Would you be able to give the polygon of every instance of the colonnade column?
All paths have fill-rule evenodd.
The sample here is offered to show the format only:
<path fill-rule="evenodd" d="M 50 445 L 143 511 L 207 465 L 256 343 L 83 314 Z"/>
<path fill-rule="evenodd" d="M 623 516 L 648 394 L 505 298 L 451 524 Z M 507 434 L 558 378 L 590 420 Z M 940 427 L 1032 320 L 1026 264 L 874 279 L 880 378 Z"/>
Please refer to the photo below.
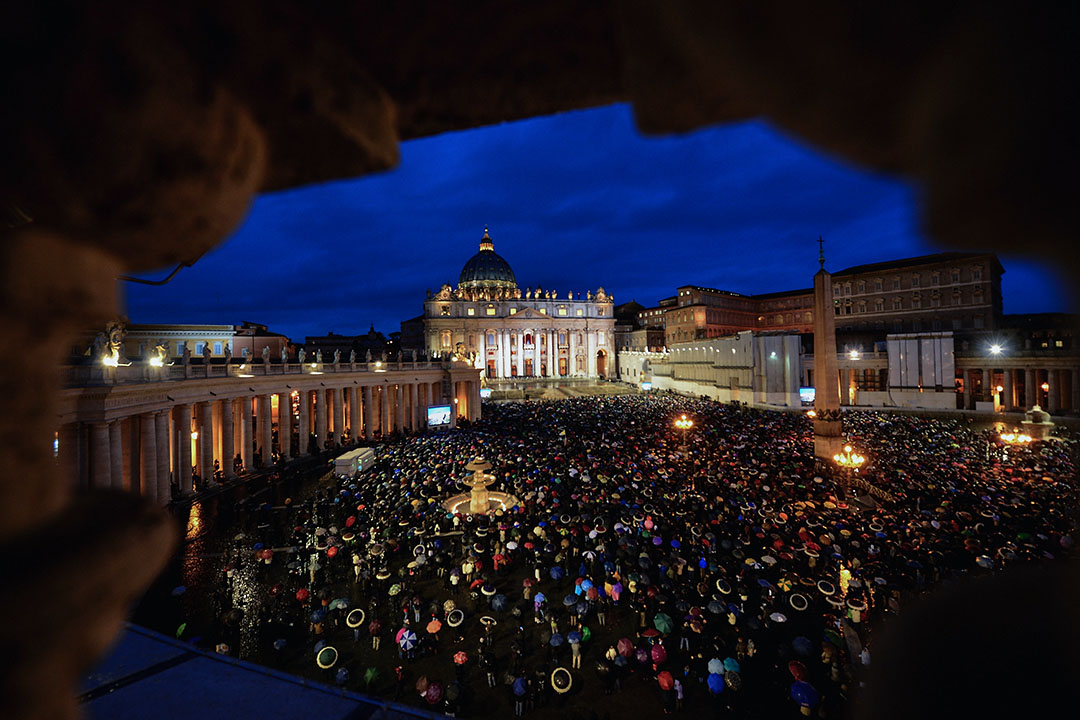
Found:
<path fill-rule="evenodd" d="M 1080 369 L 1074 369 L 1071 372 L 1071 408 L 1074 412 L 1080 409 Z"/>
<path fill-rule="evenodd" d="M 334 425 L 333 434 L 335 446 L 340 445 L 342 436 L 345 434 L 345 417 L 344 406 L 345 390 L 342 386 L 333 390 L 334 396 Z"/>
<path fill-rule="evenodd" d="M 380 387 L 381 395 L 381 407 L 379 428 L 384 439 L 391 433 L 392 422 L 390 418 L 389 385 L 390 384 L 386 383 Z"/>
<path fill-rule="evenodd" d="M 574 329 L 570 327 L 567 331 L 568 347 L 568 370 L 567 375 L 571 377 L 575 375 L 576 369 L 576 360 L 575 353 L 576 347 L 575 342 Z"/>
<path fill-rule="evenodd" d="M 241 457 L 245 472 L 251 472 L 253 468 L 254 452 L 254 441 L 252 421 L 252 398 L 249 396 L 240 398 L 241 416 Z"/>
<path fill-rule="evenodd" d="M 497 341 L 492 348 L 495 352 L 495 377 L 499 378 L 503 377 L 502 345 L 499 341 L 501 337 L 501 332 L 494 332 L 494 337 Z M 486 357 L 485 359 L 485 367 L 486 365 Z"/>
<path fill-rule="evenodd" d="M 199 449 L 199 474 L 205 486 L 214 482 L 213 475 L 213 429 L 212 402 L 199 402 L 200 425 L 198 439 Z"/>
<path fill-rule="evenodd" d="M 178 450 L 177 454 L 178 458 L 176 471 L 180 490 L 182 495 L 191 495 L 192 488 L 191 425 L 191 404 L 181 404 L 174 409 L 175 415 L 174 425 L 176 430 Z"/>
<path fill-rule="evenodd" d="M 1058 396 L 1060 391 L 1060 387 L 1058 377 L 1058 371 L 1055 369 L 1047 369 L 1047 406 L 1046 411 L 1052 414 L 1058 411 L 1060 405 Z"/>
<path fill-rule="evenodd" d="M 586 330 L 586 374 L 591 377 L 596 377 L 596 342 L 595 331 L 590 330 Z"/>
<path fill-rule="evenodd" d="M 364 419 L 363 424 L 363 437 L 367 440 L 371 440 L 373 431 L 373 418 L 372 387 L 367 385 L 362 387 L 363 415 Z"/>
<path fill-rule="evenodd" d="M 1013 377 L 1014 369 L 1005 368 L 1003 378 L 1003 389 L 1002 404 L 1006 410 L 1012 410 L 1015 406 L 1013 395 Z"/>
<path fill-rule="evenodd" d="M 122 434 L 122 420 L 117 419 L 109 422 L 110 465 L 111 479 L 110 486 L 116 490 L 123 490 L 123 457 Z"/>
<path fill-rule="evenodd" d="M 298 439 L 298 452 L 300 456 L 304 456 L 310 453 L 309 445 L 310 437 L 310 392 L 302 389 L 299 393 L 299 416 Z"/>
<path fill-rule="evenodd" d="M 481 362 L 482 373 L 486 375 L 487 365 L 487 358 L 486 341 L 487 335 L 486 330 L 480 330 L 479 355 Z"/>
<path fill-rule="evenodd" d="M 140 464 L 140 485 L 137 492 L 149 501 L 156 502 L 157 498 L 157 444 L 156 425 L 154 413 L 139 414 Z"/>
<path fill-rule="evenodd" d="M 291 393 L 287 390 L 277 394 L 278 399 L 279 439 L 279 449 L 282 463 L 288 462 L 291 458 L 292 447 L 291 445 L 292 431 L 292 410 Z"/>
<path fill-rule="evenodd" d="M 523 332 L 519 331 L 516 334 L 516 350 L 514 366 L 515 365 L 517 377 L 522 377 L 524 374 L 524 361 L 523 357 L 524 353 Z"/>
<path fill-rule="evenodd" d="M 90 487 L 95 489 L 111 487 L 112 482 L 111 463 L 111 447 L 109 422 L 95 422 L 91 424 L 90 442 L 92 461 L 92 471 Z"/>
<path fill-rule="evenodd" d="M 155 425 L 157 470 L 156 475 L 156 498 L 159 504 L 164 505 L 171 501 L 170 470 L 169 414 L 167 410 L 160 410 L 154 414 Z"/>
<path fill-rule="evenodd" d="M 972 388 L 972 375 L 970 370 L 963 370 L 963 405 L 964 409 L 973 409 L 972 399 L 973 395 Z"/>
<path fill-rule="evenodd" d="M 315 421 L 316 447 L 315 452 L 322 452 L 326 447 L 328 427 L 327 398 L 327 394 L 325 388 L 319 388 L 314 391 L 315 399 Z"/>
<path fill-rule="evenodd" d="M 356 442 L 361 436 L 361 419 L 359 403 L 359 395 L 358 388 L 354 384 L 349 390 L 350 440 Z"/>
<path fill-rule="evenodd" d="M 260 449 L 260 456 L 263 466 L 273 465 L 272 442 L 272 410 L 270 394 L 257 395 L 257 416 L 256 420 Z"/>
<path fill-rule="evenodd" d="M 558 377 L 558 358 L 557 333 L 552 329 L 548 329 L 547 364 L 547 370 L 550 377 Z"/>
<path fill-rule="evenodd" d="M 235 399 L 221 400 L 221 469 L 226 480 L 235 477 L 234 465 L 235 451 L 235 411 L 236 403 Z"/>
<path fill-rule="evenodd" d="M 405 428 L 405 409 L 404 386 L 399 384 L 394 387 L 394 395 L 396 415 L 395 428 L 398 432 L 404 432 Z"/>
<path fill-rule="evenodd" d="M 984 401 L 991 401 L 993 397 L 993 391 L 991 385 L 992 380 L 991 377 L 991 370 L 988 368 L 982 368 L 982 397 Z"/>
<path fill-rule="evenodd" d="M 418 397 L 418 391 L 416 383 L 410 383 L 407 390 L 409 401 L 409 424 L 410 430 L 415 431 L 419 429 L 419 414 L 417 405 Z"/>
<path fill-rule="evenodd" d="M 1026 409 L 1030 409 L 1036 402 L 1036 382 L 1035 371 L 1030 368 L 1023 369 L 1024 374 L 1025 400 Z"/>
<path fill-rule="evenodd" d="M 512 356 L 510 346 L 510 330 L 502 330 L 502 341 L 500 351 L 503 356 L 503 377 L 508 378 L 512 376 L 511 361 Z"/>

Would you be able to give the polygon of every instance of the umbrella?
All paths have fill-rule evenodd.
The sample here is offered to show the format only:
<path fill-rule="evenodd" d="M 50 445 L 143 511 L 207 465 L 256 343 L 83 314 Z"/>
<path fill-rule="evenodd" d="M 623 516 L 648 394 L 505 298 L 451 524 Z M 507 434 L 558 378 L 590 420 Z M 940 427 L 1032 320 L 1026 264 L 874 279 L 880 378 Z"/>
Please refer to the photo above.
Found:
<path fill-rule="evenodd" d="M 279 638 L 274 641 L 273 645 L 274 649 L 279 651 L 285 648 L 288 642 L 283 638 Z"/>
<path fill-rule="evenodd" d="M 646 664 L 650 662 L 651 656 L 648 650 L 644 648 L 637 648 L 634 653 L 634 657 L 636 661 L 640 664 Z"/>
<path fill-rule="evenodd" d="M 656 664 L 661 664 L 666 661 L 667 657 L 666 649 L 662 645 L 658 644 L 651 647 L 651 655 L 652 661 Z"/>
<path fill-rule="evenodd" d="M 707 606 L 707 609 L 710 613 L 718 615 L 724 614 L 726 608 L 723 603 L 714 600 L 709 602 Z"/>
<path fill-rule="evenodd" d="M 643 637 L 652 638 L 659 637 L 661 634 L 657 629 L 653 628 L 649 628 L 641 633 Z"/>
<path fill-rule="evenodd" d="M 326 646 L 320 650 L 316 656 L 316 661 L 318 666 L 323 669 L 329 669 L 338 661 L 338 651 L 334 648 L 330 646 Z"/>
<path fill-rule="evenodd" d="M 788 663 L 788 668 L 795 680 L 806 680 L 808 676 L 808 671 L 805 665 L 801 661 L 793 660 Z"/>
<path fill-rule="evenodd" d="M 739 663 L 734 657 L 728 657 L 724 659 L 723 663 L 725 671 L 736 672 L 741 672 L 741 668 Z"/>
<path fill-rule="evenodd" d="M 708 672 L 711 674 L 723 674 L 725 670 L 723 663 L 719 658 L 714 658 L 709 661 L 708 666 Z"/>
<path fill-rule="evenodd" d="M 378 672 L 377 668 L 373 667 L 369 667 L 364 674 L 364 680 L 365 684 L 369 686 L 373 683 L 378 679 Z"/>
<path fill-rule="evenodd" d="M 453 659 L 454 663 L 458 665 L 464 665 L 468 660 L 467 654 L 463 651 L 459 651 L 454 654 Z"/>
<path fill-rule="evenodd" d="M 525 577 L 522 582 L 523 587 L 533 587 L 535 584 L 535 580 L 530 577 Z"/>
<path fill-rule="evenodd" d="M 353 628 L 360 627 L 363 623 L 365 619 L 365 612 L 360 608 L 356 608 L 351 610 L 346 617 L 346 623 L 348 627 Z"/>
<path fill-rule="evenodd" d="M 816 706 L 820 699 L 819 693 L 812 685 L 805 681 L 798 680 L 790 686 L 791 697 L 801 706 L 812 708 Z"/>
<path fill-rule="evenodd" d="M 550 637 L 549 644 L 553 647 L 558 647 L 562 645 L 564 641 L 564 637 L 559 633 L 555 633 Z"/>
<path fill-rule="evenodd" d="M 741 674 L 731 671 L 724 673 L 724 679 L 726 686 L 730 688 L 733 691 L 738 691 L 741 687 Z"/>
<path fill-rule="evenodd" d="M 630 657 L 634 651 L 634 646 L 631 640 L 625 637 L 618 640 L 617 645 L 616 645 L 618 654 L 623 657 L 626 658 Z"/>
<path fill-rule="evenodd" d="M 670 616 L 665 613 L 658 613 L 654 618 L 654 627 L 660 632 L 664 634 L 668 634 L 672 632 L 673 628 L 673 622 Z"/>
<path fill-rule="evenodd" d="M 715 695 L 719 694 L 724 690 L 725 684 L 724 678 L 721 674 L 713 673 L 707 677 L 707 685 L 710 692 Z"/>
<path fill-rule="evenodd" d="M 171 593 L 173 597 L 178 597 L 182 595 L 186 592 L 186 586 L 180 585 L 174 588 Z"/>
<path fill-rule="evenodd" d="M 565 575 L 564 569 L 560 566 L 553 566 L 549 571 L 550 579 L 557 580 L 561 580 Z"/>
<path fill-rule="evenodd" d="M 399 635 L 398 644 L 405 650 L 410 650 L 416 647 L 418 640 L 416 633 L 411 630 L 406 628 L 404 632 Z"/>
<path fill-rule="evenodd" d="M 803 636 L 797 636 L 792 642 L 792 647 L 796 654 L 805 657 L 809 657 L 813 652 L 813 646 L 810 640 Z"/>
<path fill-rule="evenodd" d="M 391 596 L 395 596 L 401 592 L 401 586 L 395 582 L 389 589 L 388 594 Z"/>
<path fill-rule="evenodd" d="M 769 617 L 775 622 L 780 623 L 786 622 L 787 619 L 786 616 L 779 612 L 771 613 Z"/>
<path fill-rule="evenodd" d="M 572 593 L 565 596 L 563 602 L 564 606 L 569 607 L 575 607 L 577 604 L 577 596 Z"/>
<path fill-rule="evenodd" d="M 629 664 L 627 658 L 621 655 L 617 655 L 613 660 L 613 664 L 617 667 L 625 667 Z"/>
<path fill-rule="evenodd" d="M 512 684 L 512 690 L 515 696 L 520 697 L 526 696 L 527 688 L 527 682 L 524 677 L 517 677 Z"/>
<path fill-rule="evenodd" d="M 463 611 L 459 608 L 451 611 L 447 617 L 447 625 L 451 627 L 457 627 L 462 624 L 464 617 Z"/>
<path fill-rule="evenodd" d="M 674 685 L 674 679 L 670 672 L 665 670 L 660 673 L 657 678 L 659 686 L 663 690 L 671 690 Z"/>
<path fill-rule="evenodd" d="M 308 598 L 310 594 L 308 590 L 304 588 L 300 588 L 296 593 L 296 597 L 298 601 L 303 602 Z"/>
<path fill-rule="evenodd" d="M 416 680 L 415 687 L 416 691 L 422 695 L 425 694 L 430 684 L 428 679 L 426 675 L 422 675 Z"/>
<path fill-rule="evenodd" d="M 433 619 L 427 624 L 426 629 L 429 634 L 435 634 L 439 632 L 442 628 L 442 622 L 437 619 Z"/>
<path fill-rule="evenodd" d="M 569 691 L 572 685 L 572 677 L 570 673 L 566 668 L 558 667 L 552 673 L 550 679 L 552 688 L 559 694 L 563 694 Z"/>
<path fill-rule="evenodd" d="M 506 596 L 503 594 L 496 594 L 491 599 L 491 606 L 494 611 L 504 611 L 507 607 L 508 602 Z"/>
<path fill-rule="evenodd" d="M 444 695 L 444 690 L 442 685 L 437 682 L 433 682 L 428 687 L 425 696 L 425 698 L 428 703 L 433 705 L 439 703 L 442 699 Z"/>
<path fill-rule="evenodd" d="M 342 609 L 346 609 L 350 606 L 350 601 L 346 598 L 337 598 L 332 601 L 329 606 L 329 610 Z"/>
<path fill-rule="evenodd" d="M 567 641 L 571 644 L 579 644 L 582 640 L 582 634 L 577 631 L 571 631 L 567 636 Z"/>
<path fill-rule="evenodd" d="M 326 618 L 327 612 L 325 609 L 321 608 L 311 614 L 310 618 L 310 622 L 318 624 L 324 622 Z"/>

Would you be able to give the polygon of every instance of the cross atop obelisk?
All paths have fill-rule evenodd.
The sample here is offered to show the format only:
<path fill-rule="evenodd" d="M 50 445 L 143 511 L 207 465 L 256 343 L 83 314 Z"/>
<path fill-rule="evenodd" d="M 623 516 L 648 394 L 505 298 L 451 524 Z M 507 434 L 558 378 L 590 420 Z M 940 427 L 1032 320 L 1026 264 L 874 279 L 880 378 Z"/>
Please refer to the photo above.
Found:
<path fill-rule="evenodd" d="M 823 248 L 823 238 L 819 235 L 818 243 L 819 247 L 819 259 L 820 269 L 824 271 L 825 262 L 825 258 Z"/>
<path fill-rule="evenodd" d="M 819 237 L 819 258 L 820 270 L 814 275 L 814 364 L 815 410 L 814 429 L 816 457 L 828 461 L 838 452 L 843 443 L 840 403 L 839 373 L 835 333 L 835 312 L 832 294 L 831 275 L 824 267 L 823 239 Z"/>

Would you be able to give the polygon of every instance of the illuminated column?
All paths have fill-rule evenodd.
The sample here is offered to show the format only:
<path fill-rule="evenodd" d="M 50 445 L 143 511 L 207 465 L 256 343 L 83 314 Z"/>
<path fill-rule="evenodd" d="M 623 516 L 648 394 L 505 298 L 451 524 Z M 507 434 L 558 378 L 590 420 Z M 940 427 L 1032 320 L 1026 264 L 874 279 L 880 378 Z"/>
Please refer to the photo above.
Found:
<path fill-rule="evenodd" d="M 1030 368 L 1023 368 L 1024 378 L 1025 405 L 1029 409 L 1037 402 L 1036 387 L 1036 382 L 1035 371 Z"/>
<path fill-rule="evenodd" d="M 192 460 L 191 423 L 192 417 L 191 404 L 181 404 L 174 409 L 175 416 L 176 438 L 178 449 L 177 455 L 178 459 L 176 471 L 180 489 L 182 495 L 190 495 L 192 491 Z"/>
<path fill-rule="evenodd" d="M 992 401 L 994 392 L 991 386 L 992 379 L 991 374 L 991 370 L 988 368 L 982 368 L 982 396 L 984 401 Z"/>
<path fill-rule="evenodd" d="M 205 486 L 214 483 L 213 472 L 213 427 L 212 406 L 211 402 L 202 402 L 198 404 L 200 420 L 198 440 L 199 448 L 199 474 Z"/>
<path fill-rule="evenodd" d="M 590 377 L 595 377 L 597 373 L 595 364 L 596 348 L 596 339 L 594 330 L 586 330 L 586 363 L 587 375 Z"/>
<path fill-rule="evenodd" d="M 1080 369 L 1074 369 L 1071 372 L 1071 408 L 1074 412 L 1080 409 Z"/>
<path fill-rule="evenodd" d="M 240 452 L 245 472 L 249 473 L 253 470 L 254 454 L 254 441 L 252 415 L 252 398 L 248 396 L 240 398 L 239 402 L 240 406 L 241 430 L 241 447 Z"/>
<path fill-rule="evenodd" d="M 393 422 L 390 418 L 390 383 L 383 383 L 380 389 L 382 393 L 382 412 L 379 413 L 379 432 L 381 432 L 383 437 L 388 437 L 392 431 L 391 426 Z"/>
<path fill-rule="evenodd" d="M 292 448 L 291 444 L 292 432 L 292 405 L 291 392 L 287 390 L 277 394 L 278 402 L 279 446 L 282 464 L 291 459 L 291 454 Z"/>
<path fill-rule="evenodd" d="M 405 418 L 405 407 L 404 386 L 399 384 L 394 387 L 396 412 L 395 429 L 400 432 L 404 432 L 405 428 L 404 422 Z"/>
<path fill-rule="evenodd" d="M 350 441 L 355 442 L 361 437 L 361 422 L 358 387 L 355 385 L 349 388 L 349 413 L 350 419 L 349 423 L 350 431 Z"/>
<path fill-rule="evenodd" d="M 169 410 L 162 410 L 154 413 L 157 469 L 156 476 L 156 497 L 159 504 L 164 505 L 171 501 L 169 449 Z"/>
<path fill-rule="evenodd" d="M 501 349 L 503 356 L 503 377 L 509 378 L 512 374 L 511 365 L 512 356 L 510 342 L 510 330 L 503 330 L 502 333 L 503 340 Z"/>
<path fill-rule="evenodd" d="M 310 450 L 309 446 L 310 436 L 310 393 L 306 390 L 299 390 L 299 416 L 298 439 L 298 452 L 301 457 L 309 454 Z"/>
<path fill-rule="evenodd" d="M 1056 413 L 1059 409 L 1059 394 L 1060 390 L 1059 386 L 1058 373 L 1057 369 L 1047 369 L 1047 406 L 1046 411 L 1051 414 Z"/>
<path fill-rule="evenodd" d="M 328 421 L 327 404 L 327 394 L 325 388 L 319 388 L 314 391 L 315 399 L 315 426 L 316 444 L 315 453 L 321 453 L 327 446 Z"/>
<path fill-rule="evenodd" d="M 273 465 L 272 442 L 272 410 L 270 394 L 257 395 L 257 415 L 256 422 L 259 441 L 261 462 L 265 466 Z"/>
<path fill-rule="evenodd" d="M 487 362 L 486 345 L 487 331 L 482 329 L 478 332 L 480 333 L 479 348 L 479 353 L 480 365 L 482 372 L 486 375 Z"/>
<path fill-rule="evenodd" d="M 334 427 L 333 431 L 334 445 L 339 446 L 345 430 L 345 388 L 340 387 L 333 390 L 334 396 Z"/>
<path fill-rule="evenodd" d="M 493 345 L 492 349 L 495 353 L 495 378 L 502 377 L 503 371 L 501 344 L 499 340 L 501 336 L 498 332 L 492 331 L 496 341 Z M 486 365 L 486 357 L 485 359 L 485 367 Z"/>
<path fill-rule="evenodd" d="M 481 417 L 481 407 L 480 384 L 478 381 L 470 382 L 470 388 L 471 392 L 469 400 L 469 417 L 470 421 L 478 421 Z"/>
<path fill-rule="evenodd" d="M 110 488 L 112 483 L 111 464 L 111 447 L 109 422 L 95 422 L 90 424 L 91 430 L 90 439 L 92 461 L 91 489 Z"/>
<path fill-rule="evenodd" d="M 519 330 L 516 335 L 516 351 L 514 365 L 516 369 L 517 377 L 522 377 L 524 374 L 524 342 L 523 344 L 524 335 L 523 331 Z"/>
<path fill-rule="evenodd" d="M 113 490 L 123 490 L 123 457 L 122 434 L 122 420 L 113 420 L 109 424 L 110 464 L 111 480 L 110 485 Z"/>
<path fill-rule="evenodd" d="M 410 422 L 410 429 L 416 431 L 421 427 L 420 422 L 421 413 L 419 412 L 418 401 L 418 389 L 417 384 L 413 383 L 409 385 L 409 393 L 411 413 Z"/>
<path fill-rule="evenodd" d="M 973 409 L 972 400 L 972 376 L 970 370 L 965 369 L 963 372 L 963 393 L 964 397 L 963 404 L 964 409 Z"/>
<path fill-rule="evenodd" d="M 362 386 L 363 413 L 364 420 L 363 425 L 363 437 L 367 440 L 371 440 L 373 432 L 374 412 L 374 408 L 372 400 L 372 386 Z"/>
<path fill-rule="evenodd" d="M 567 328 L 568 352 L 568 376 L 574 376 L 576 371 L 576 359 L 575 352 L 576 348 L 575 341 L 575 332 L 574 328 Z"/>
<path fill-rule="evenodd" d="M 547 364 L 548 375 L 551 377 L 558 377 L 558 358 L 557 331 L 553 329 L 548 329 Z"/>
<path fill-rule="evenodd" d="M 139 494 L 151 502 L 157 502 L 157 464 L 156 425 L 153 413 L 144 413 L 139 416 L 140 434 L 140 483 Z"/>
<path fill-rule="evenodd" d="M 235 445 L 235 409 L 236 403 L 234 399 L 221 400 L 221 468 L 225 479 L 230 479 L 235 476 L 234 465 L 234 460 L 236 452 Z"/>
<path fill-rule="evenodd" d="M 1005 368 L 1003 372 L 1003 382 L 1002 403 L 1005 410 L 1012 410 L 1015 406 L 1013 396 L 1013 376 L 1014 370 L 1010 368 Z"/>
<path fill-rule="evenodd" d="M 533 375 L 539 377 L 542 375 L 541 370 L 541 338 L 542 330 L 533 330 Z"/>

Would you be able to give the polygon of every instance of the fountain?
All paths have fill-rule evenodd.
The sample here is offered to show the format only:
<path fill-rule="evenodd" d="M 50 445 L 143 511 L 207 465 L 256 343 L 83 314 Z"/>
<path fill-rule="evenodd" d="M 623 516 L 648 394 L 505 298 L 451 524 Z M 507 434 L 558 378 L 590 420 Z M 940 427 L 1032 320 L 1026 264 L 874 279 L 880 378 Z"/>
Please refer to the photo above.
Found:
<path fill-rule="evenodd" d="M 492 510 L 506 510 L 518 503 L 518 499 L 508 493 L 487 490 L 496 480 L 495 476 L 486 472 L 492 465 L 481 457 L 476 457 L 466 466 L 466 470 L 471 471 L 471 475 L 462 480 L 462 484 L 470 488 L 470 492 L 453 496 L 443 503 L 444 508 L 451 513 L 485 514 Z"/>
<path fill-rule="evenodd" d="M 1046 440 L 1050 438 L 1054 425 L 1049 414 L 1036 404 L 1025 414 L 1025 418 L 1021 423 L 1024 433 L 1029 436 L 1032 440 Z"/>

